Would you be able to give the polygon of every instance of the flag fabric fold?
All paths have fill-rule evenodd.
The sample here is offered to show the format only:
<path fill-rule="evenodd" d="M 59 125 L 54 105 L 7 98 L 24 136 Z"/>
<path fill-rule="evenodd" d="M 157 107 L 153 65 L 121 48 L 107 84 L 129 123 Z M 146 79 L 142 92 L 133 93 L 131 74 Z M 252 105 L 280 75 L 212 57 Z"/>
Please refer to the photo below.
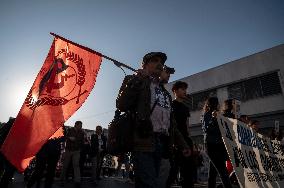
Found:
<path fill-rule="evenodd" d="M 44 144 L 80 107 L 89 95 L 95 84 L 97 75 L 101 66 L 102 56 L 98 53 L 93 53 L 79 45 L 56 37 L 52 44 L 46 59 L 31 88 L 22 106 L 13 126 L 0 150 L 10 162 L 21 172 L 27 167 L 30 161 Z"/>

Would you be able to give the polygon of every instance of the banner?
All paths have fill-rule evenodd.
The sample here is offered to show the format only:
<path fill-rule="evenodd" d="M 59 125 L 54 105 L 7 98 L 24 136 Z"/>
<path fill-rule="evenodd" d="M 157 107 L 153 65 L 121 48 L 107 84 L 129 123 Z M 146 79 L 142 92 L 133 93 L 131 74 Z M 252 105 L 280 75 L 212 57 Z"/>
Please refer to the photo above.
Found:
<path fill-rule="evenodd" d="M 87 98 L 94 86 L 101 63 L 102 59 L 101 54 L 92 52 L 86 48 L 69 41 L 64 40 L 60 38 L 55 38 L 53 42 L 47 57 L 42 67 L 37 76 L 35 81 L 28 94 L 11 130 L 2 146 L 1 151 L 10 162 L 21 172 L 27 167 L 30 161 L 35 155 L 46 141 L 52 136 L 56 136 L 60 131 L 56 132 L 63 124 L 66 121 L 70 118 L 72 114 L 78 110 Z"/>
<path fill-rule="evenodd" d="M 255 188 L 259 187 L 278 188 L 284 187 L 284 152 L 279 141 L 272 140 L 262 135 L 255 132 L 244 123 L 235 119 L 227 118 L 223 116 L 218 116 L 218 122 L 221 133 L 228 153 L 237 177 L 240 185 L 240 187 L 247 188 Z"/>

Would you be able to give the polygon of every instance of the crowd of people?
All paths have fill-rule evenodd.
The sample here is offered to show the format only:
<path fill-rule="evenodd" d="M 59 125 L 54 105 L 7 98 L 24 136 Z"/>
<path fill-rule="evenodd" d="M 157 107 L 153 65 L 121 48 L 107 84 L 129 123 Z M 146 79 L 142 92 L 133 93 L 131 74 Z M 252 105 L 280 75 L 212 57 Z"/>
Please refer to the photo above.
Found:
<path fill-rule="evenodd" d="M 136 188 L 169 188 L 176 183 L 185 188 L 192 188 L 199 179 L 200 171 L 205 165 L 204 150 L 209 159 L 208 188 L 215 188 L 218 173 L 224 188 L 231 188 L 236 181 L 231 174 L 233 170 L 218 127 L 217 114 L 220 113 L 227 118 L 237 118 L 233 111 L 233 99 L 228 99 L 221 106 L 217 97 L 209 97 L 205 102 L 201 118 L 202 127 L 204 135 L 205 150 L 201 149 L 190 137 L 189 126 L 190 111 L 186 101 L 189 88 L 187 83 L 180 81 L 175 82 L 172 87 L 173 96 L 165 87 L 168 82 L 171 74 L 174 74 L 175 70 L 165 65 L 167 58 L 166 54 L 159 52 L 150 52 L 143 57 L 142 66 L 136 73 L 124 81 L 116 101 L 116 108 L 122 112 L 132 113 L 135 120 L 133 127 L 133 150 L 117 156 L 112 156 L 107 153 L 107 139 L 101 126 L 97 126 L 94 134 L 89 139 L 82 129 L 83 122 L 76 121 L 74 127 L 64 131 L 64 137 L 49 139 L 36 155 L 34 167 L 26 179 L 26 187 L 30 188 L 35 185 L 40 186 L 42 177 L 45 177 L 44 188 L 52 187 L 55 175 L 58 170 L 58 163 L 62 164 L 60 171 L 60 185 L 64 186 L 71 172 L 75 187 L 81 187 L 81 180 L 84 175 L 87 161 L 89 161 L 91 182 L 94 186 L 99 186 L 98 182 L 102 176 L 120 176 L 134 182 Z M 7 187 L 16 169 L 1 155 L 0 178 L 0 188 Z M 243 115 L 238 119 L 245 123 L 258 133 L 259 122 L 255 120 L 250 120 L 249 116 Z M 3 143 L 15 119 L 11 119 L 0 131 L 0 144 Z M 276 132 L 271 131 L 271 139 L 283 141 L 282 131 Z M 63 155 L 61 145 L 65 145 Z"/>

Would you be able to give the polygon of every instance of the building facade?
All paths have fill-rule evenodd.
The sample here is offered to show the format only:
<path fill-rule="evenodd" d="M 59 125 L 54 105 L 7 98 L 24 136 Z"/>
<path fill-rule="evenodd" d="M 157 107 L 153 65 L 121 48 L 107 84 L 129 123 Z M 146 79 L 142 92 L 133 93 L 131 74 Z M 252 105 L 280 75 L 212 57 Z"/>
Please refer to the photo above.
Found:
<path fill-rule="evenodd" d="M 251 118 L 260 121 L 260 132 L 267 135 L 270 130 L 275 127 L 275 123 L 279 125 L 280 129 L 284 129 L 284 44 L 280 45 L 249 56 L 230 62 L 190 76 L 186 77 L 168 84 L 167 87 L 170 90 L 174 82 L 181 81 L 188 83 L 189 98 L 188 103 L 190 108 L 191 114 L 189 130 L 192 137 L 198 142 L 202 142 L 202 132 L 200 120 L 203 105 L 206 99 L 210 96 L 217 96 L 221 104 L 225 99 L 238 99 L 241 103 L 240 113 L 248 115 Z"/>

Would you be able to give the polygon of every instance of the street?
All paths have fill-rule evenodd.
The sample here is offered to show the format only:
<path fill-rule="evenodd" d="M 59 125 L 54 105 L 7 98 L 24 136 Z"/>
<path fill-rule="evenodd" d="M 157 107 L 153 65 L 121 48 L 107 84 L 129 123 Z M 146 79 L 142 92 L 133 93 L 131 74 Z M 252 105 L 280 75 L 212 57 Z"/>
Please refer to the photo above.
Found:
<path fill-rule="evenodd" d="M 83 178 L 81 186 L 81 188 L 92 188 L 96 187 L 101 188 L 134 188 L 134 183 L 123 179 L 118 177 L 105 177 L 101 180 L 99 181 L 97 186 L 96 186 L 91 182 L 89 178 Z M 25 186 L 24 179 L 23 181 L 23 176 L 20 174 L 15 174 L 13 181 L 10 185 L 9 188 L 24 188 Z M 56 179 L 54 183 L 53 188 L 62 188 L 64 187 L 59 185 L 61 184 L 60 183 L 58 179 Z M 197 188 L 203 188 L 207 187 L 206 183 L 199 183 L 194 185 Z M 65 188 L 71 188 L 73 187 L 73 183 L 71 182 L 67 182 L 64 186 Z M 173 188 L 177 188 L 180 186 L 173 186 Z"/>

